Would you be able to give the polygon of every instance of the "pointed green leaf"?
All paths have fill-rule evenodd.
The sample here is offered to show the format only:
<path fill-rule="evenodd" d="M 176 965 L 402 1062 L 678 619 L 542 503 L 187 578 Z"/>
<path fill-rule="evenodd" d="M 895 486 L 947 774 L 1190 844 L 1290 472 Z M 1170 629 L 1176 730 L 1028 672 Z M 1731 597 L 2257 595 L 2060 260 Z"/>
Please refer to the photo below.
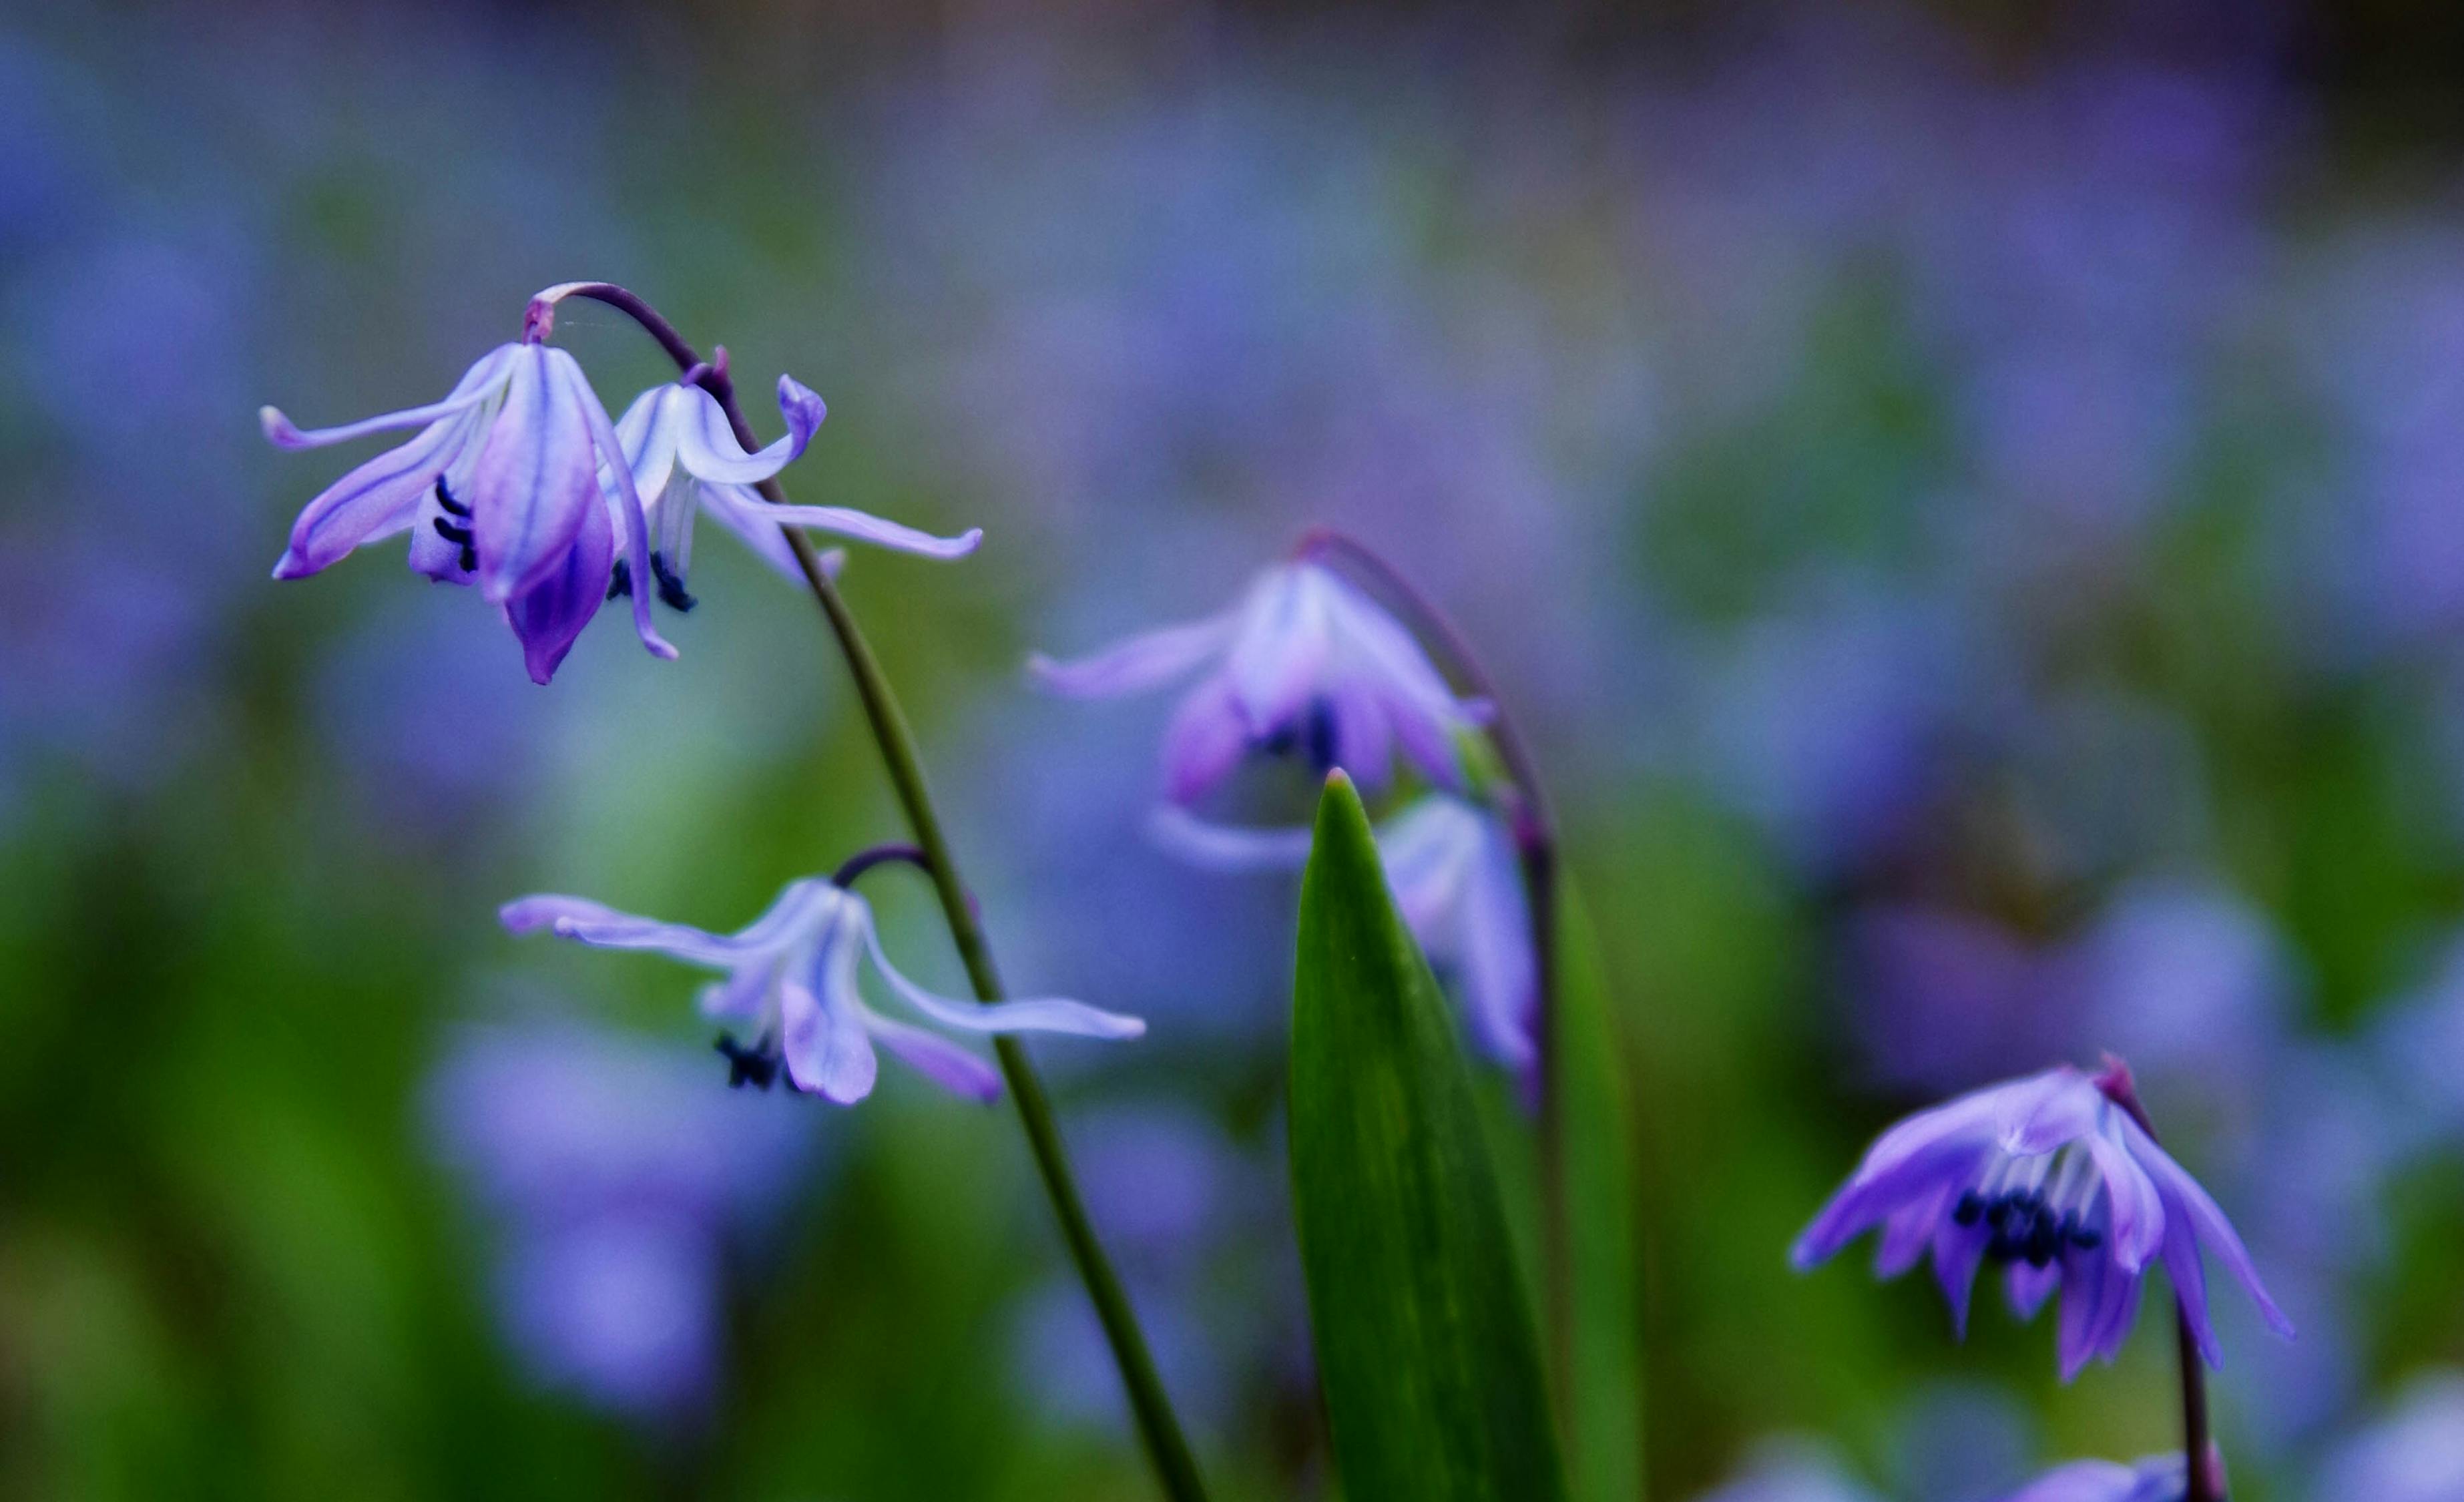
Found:
<path fill-rule="evenodd" d="M 1632 1142 L 1625 1063 L 1594 930 L 1570 880 L 1561 872 L 1556 887 L 1555 986 L 1570 1277 L 1570 1391 L 1564 1400 L 1573 1493 L 1586 1502 L 1622 1502 L 1642 1495 L 1643 1336 Z"/>
<path fill-rule="evenodd" d="M 1565 1491 L 1531 1320 L 1452 1020 L 1422 956 L 1395 913 L 1365 812 L 1347 778 L 1330 777 L 1303 890 L 1293 1016 L 1290 1134 L 1295 1216 L 1336 1464 L 1349 1502 L 1471 1502 L 1475 1499 L 1559 1502 Z"/>

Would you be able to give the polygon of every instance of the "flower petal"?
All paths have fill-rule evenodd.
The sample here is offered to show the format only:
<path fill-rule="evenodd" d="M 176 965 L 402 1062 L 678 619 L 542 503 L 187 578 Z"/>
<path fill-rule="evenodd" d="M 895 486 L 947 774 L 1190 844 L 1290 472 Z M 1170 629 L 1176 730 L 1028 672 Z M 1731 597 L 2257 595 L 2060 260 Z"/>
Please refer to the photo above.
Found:
<path fill-rule="evenodd" d="M 612 424 L 618 447 L 638 497 L 654 497 L 666 491 L 677 457 L 674 423 L 664 419 L 664 410 L 677 387 L 671 382 L 642 392 Z M 607 488 L 614 488 L 611 475 Z"/>
<path fill-rule="evenodd" d="M 1202 820 L 1177 805 L 1166 804 L 1153 809 L 1146 824 L 1149 837 L 1159 849 L 1194 866 L 1225 872 L 1295 872 L 1308 862 L 1313 833 L 1308 827 L 1249 828 L 1228 826 Z"/>
<path fill-rule="evenodd" d="M 1178 805 L 1195 802 L 1228 777 L 1251 745 L 1250 727 L 1228 678 L 1219 674 L 1191 689 L 1165 728 L 1161 751 L 1166 799 Z"/>
<path fill-rule="evenodd" d="M 543 929 L 595 947 L 657 951 L 691 962 L 730 969 L 761 952 L 762 946 L 746 944 L 742 939 L 715 935 L 691 926 L 664 922 L 627 914 L 583 897 L 556 895 L 535 895 L 505 903 L 499 910 L 500 921 L 511 934 L 525 935 Z"/>
<path fill-rule="evenodd" d="M 504 603 L 537 586 L 560 565 L 591 509 L 602 504 L 589 423 L 575 395 L 544 345 L 521 345 L 510 360 L 503 403 L 484 437 L 466 499 L 472 509 L 483 594 L 494 603 Z"/>
<path fill-rule="evenodd" d="M 1002 1089 L 1002 1077 L 993 1064 L 932 1031 L 890 1019 L 867 1008 L 863 1018 L 865 1027 L 875 1042 L 952 1093 L 988 1103 L 999 1098 Z"/>
<path fill-rule="evenodd" d="M 1493 1059 L 1514 1071 L 1537 1067 L 1538 977 L 1530 917 L 1516 855 L 1503 834 L 1491 828 L 1474 858 L 1459 917 L 1456 968 L 1475 1036 Z"/>
<path fill-rule="evenodd" d="M 2103 1130 L 2088 1133 L 2084 1142 L 2104 1182 L 2111 1217 L 2109 1251 L 2123 1271 L 2136 1275 L 2161 1248 L 2168 1218 L 2157 1186 L 2120 1138 Z M 2107 1102 L 2103 1109 L 2119 1118 L 2120 1109 Z"/>
<path fill-rule="evenodd" d="M 2135 1122 L 2123 1119 L 2123 1141 L 2161 1193 L 2167 1215 L 2165 1256 L 2167 1273 L 2178 1281 L 2185 1274 L 2177 1260 L 2195 1269 L 2201 1247 L 2211 1248 L 2249 1294 L 2269 1327 L 2280 1336 L 2291 1338 L 2295 1327 L 2266 1291 L 2245 1245 L 2218 1204 L 2197 1182 Z M 2186 1254 L 2176 1257 L 2176 1235 L 2189 1246 Z"/>
<path fill-rule="evenodd" d="M 694 477 L 714 483 L 753 484 L 773 476 L 803 453 L 826 412 L 822 398 L 783 374 L 779 385 L 780 408 L 789 426 L 788 434 L 755 453 L 747 453 L 716 400 L 701 387 L 677 385 L 662 414 L 673 425 L 677 460 Z"/>
<path fill-rule="evenodd" d="M 535 683 L 545 685 L 607 596 L 614 557 L 614 537 L 605 506 L 588 508 L 584 523 L 561 566 L 542 583 L 504 606 L 507 618 L 523 646 L 526 667 Z"/>
<path fill-rule="evenodd" d="M 300 578 L 320 571 L 361 545 L 394 535 L 412 525 L 425 499 L 473 431 L 473 418 L 466 413 L 440 420 L 407 442 L 376 456 L 350 471 L 309 502 L 297 519 L 285 551 L 273 571 L 275 579 Z"/>
<path fill-rule="evenodd" d="M 2059 1261 L 2049 1261 L 2040 1268 L 2023 1259 L 2010 1264 L 2005 1276 L 2006 1296 L 2014 1315 L 2022 1322 L 2032 1321 L 2047 1299 L 2062 1283 L 2063 1270 Z"/>
<path fill-rule="evenodd" d="M 1090 656 L 1064 662 L 1039 653 L 1028 658 L 1029 671 L 1048 691 L 1075 698 L 1107 697 L 1146 691 L 1180 677 L 1224 648 L 1231 638 L 1238 619 L 1233 611 L 1199 620 L 1165 627 L 1129 637 Z"/>
<path fill-rule="evenodd" d="M 876 970 L 901 997 L 920 1012 L 941 1024 L 970 1031 L 992 1033 L 1037 1031 L 1111 1039 L 1136 1038 L 1144 1033 L 1147 1027 L 1141 1019 L 1105 1011 L 1075 1001 L 1056 998 L 1024 998 L 985 1005 L 939 997 L 910 981 L 890 962 L 869 919 L 864 923 L 866 943 Z"/>
<path fill-rule="evenodd" d="M 513 354 L 519 346 L 507 344 L 491 351 L 472 366 L 444 400 L 435 403 L 379 415 L 334 428 L 301 431 L 280 410 L 270 406 L 259 409 L 260 426 L 269 441 L 283 449 L 297 450 L 341 443 L 377 432 L 421 427 L 480 406 L 493 394 L 495 385 L 503 375 Z"/>
<path fill-rule="evenodd" d="M 1933 1246 L 1933 1265 L 1937 1282 L 1952 1316 L 1955 1334 L 1964 1340 L 1969 1318 L 1976 1271 L 1992 1234 L 1983 1223 L 1963 1226 L 1947 1215 L 1937 1223 Z"/>
<path fill-rule="evenodd" d="M 2115 1463 L 2094 1460 L 2071 1463 L 2037 1477 L 2004 1502 L 2129 1502 L 2140 1478 L 2134 1469 Z"/>
<path fill-rule="evenodd" d="M 943 538 L 849 508 L 803 505 L 776 505 L 759 501 L 756 495 L 759 518 L 773 528 L 790 525 L 829 532 L 880 546 L 940 560 L 953 560 L 975 552 L 983 536 L 981 528 L 973 528 L 955 537 Z"/>
<path fill-rule="evenodd" d="M 782 1049 L 792 1080 L 799 1087 L 843 1105 L 855 1103 L 868 1096 L 876 1082 L 878 1064 L 862 1019 L 852 1007 L 829 1005 L 801 983 L 791 981 L 781 983 Z"/>
<path fill-rule="evenodd" d="M 624 450 L 604 409 L 576 362 L 561 350 L 548 350 L 548 369 L 561 379 L 583 422 L 590 447 L 606 464 L 615 486 L 614 504 L 625 530 L 624 543 L 635 583 L 631 595 L 631 612 L 638 638 L 651 655 L 671 661 L 678 652 L 658 634 L 651 621 L 649 582 L 652 578 L 644 502 L 623 459 Z M 591 474 L 590 505 L 606 504 L 597 483 L 598 463 L 585 455 L 585 467 Z"/>
<path fill-rule="evenodd" d="M 2090 1078 L 2066 1066 L 2058 1066 L 2022 1082 L 2004 1096 L 1999 1137 L 2003 1151 L 2018 1157 L 2034 1157 L 2052 1152 L 2093 1132 L 2111 1106 Z"/>
<path fill-rule="evenodd" d="M 1323 568 L 1310 564 L 1290 564 L 1274 569 L 1255 584 L 1242 607 L 1240 625 L 1226 652 L 1225 676 L 1251 736 L 1264 738 L 1293 721 L 1317 695 L 1332 651 L 1329 597 L 1337 583 Z"/>

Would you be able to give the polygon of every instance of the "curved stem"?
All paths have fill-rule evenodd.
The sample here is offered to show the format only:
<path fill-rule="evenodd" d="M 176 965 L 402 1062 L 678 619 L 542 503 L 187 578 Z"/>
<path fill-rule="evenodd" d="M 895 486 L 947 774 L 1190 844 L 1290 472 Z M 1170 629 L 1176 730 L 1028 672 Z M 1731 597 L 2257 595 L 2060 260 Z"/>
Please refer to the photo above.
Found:
<path fill-rule="evenodd" d="M 1165 1494 L 1176 1502 L 1204 1502 L 1203 1483 L 1125 1290 L 1092 1226 L 1039 1074 L 1020 1042 L 1003 1034 L 994 1040 L 997 1056 L 1072 1260 L 1099 1316 L 1130 1400 L 1140 1436 Z M 797 528 L 781 529 L 840 648 L 953 939 L 979 1000 L 989 1005 L 1004 998 L 988 941 L 968 897 L 928 785 L 914 737 L 874 652 L 810 541 Z M 669 322 L 630 291 L 605 283 L 571 283 L 545 291 L 533 300 L 531 317 L 545 327 L 555 301 L 571 295 L 587 298 L 623 310 L 652 335 L 672 361 L 715 399 L 748 453 L 759 446 L 740 409 L 722 349 L 707 364 Z M 766 500 L 784 505 L 785 495 L 774 478 L 757 486 Z"/>
<path fill-rule="evenodd" d="M 1551 1372 L 1563 1403 L 1571 1405 L 1573 1370 L 1572 1242 L 1563 1102 L 1558 1065 L 1562 1045 L 1556 970 L 1558 849 L 1555 820 L 1533 759 L 1487 672 L 1452 620 L 1381 554 L 1341 530 L 1321 526 L 1305 535 L 1295 551 L 1301 557 L 1331 561 L 1347 566 L 1409 622 L 1416 634 L 1433 649 L 1451 676 L 1490 706 L 1487 731 L 1512 789 L 1509 814 L 1530 905 L 1537 991 L 1537 1116 L 1542 1182 L 1544 1290 Z"/>
<path fill-rule="evenodd" d="M 877 866 L 894 862 L 911 864 L 931 873 L 925 855 L 919 847 L 907 844 L 891 843 L 873 846 L 858 852 L 843 863 L 830 878 L 832 884 L 843 889 L 850 887 L 868 872 Z"/>

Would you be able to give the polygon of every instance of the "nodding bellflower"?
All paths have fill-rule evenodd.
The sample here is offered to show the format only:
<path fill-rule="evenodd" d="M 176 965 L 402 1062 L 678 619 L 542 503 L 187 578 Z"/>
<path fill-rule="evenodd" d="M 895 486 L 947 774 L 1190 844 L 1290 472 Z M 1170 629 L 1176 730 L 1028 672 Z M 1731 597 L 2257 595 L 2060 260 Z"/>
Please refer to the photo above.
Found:
<path fill-rule="evenodd" d="M 2180 1502 L 2188 1493 L 2188 1469 L 2180 1452 L 2146 1457 L 2133 1465 L 2097 1460 L 2072 1462 L 2043 1474 L 2005 1498 L 2003 1502 Z M 2210 1457 L 2213 1495 L 2224 1496 L 2220 1463 L 2211 1449 Z"/>
<path fill-rule="evenodd" d="M 803 579 L 781 526 L 813 528 L 940 560 L 965 556 L 980 541 L 980 528 L 945 540 L 848 508 L 770 504 L 752 489 L 800 456 L 826 414 L 821 396 L 782 374 L 777 395 L 789 433 L 757 453 L 747 453 L 717 401 L 697 383 L 704 366 L 639 395 L 614 426 L 626 468 L 654 532 L 649 562 L 658 597 L 672 608 L 687 611 L 695 603 L 686 587 L 696 514 L 704 510 L 745 541 L 764 562 L 796 583 Z M 621 593 L 632 589 L 633 570 L 619 566 L 614 588 Z M 611 475 L 608 487 L 612 504 L 619 494 Z"/>
<path fill-rule="evenodd" d="M 849 1105 L 869 1094 L 876 1078 L 875 1043 L 953 1092 L 987 1101 L 1000 1095 L 1001 1076 L 990 1064 L 929 1029 L 885 1016 L 867 1004 L 858 986 L 859 961 L 869 956 L 877 974 L 911 1008 L 945 1027 L 980 1034 L 1038 1031 L 1110 1039 L 1136 1038 L 1144 1032 L 1143 1021 L 1059 998 L 1020 999 L 988 1005 L 941 997 L 914 983 L 891 965 L 880 945 L 870 909 L 860 895 L 825 878 L 792 881 L 759 918 L 735 934 L 723 935 L 625 914 L 578 896 L 532 895 L 508 903 L 499 912 L 505 927 L 518 936 L 543 929 L 595 947 L 654 951 L 728 974 L 702 991 L 703 1013 L 754 1037 L 751 1045 L 733 1035 L 719 1044 L 731 1066 L 731 1083 L 770 1087 L 783 1065 L 790 1087 Z"/>
<path fill-rule="evenodd" d="M 544 685 L 609 591 L 620 526 L 627 555 L 637 570 L 649 567 L 647 522 L 613 426 L 576 362 L 561 349 L 529 341 L 501 346 L 477 361 L 443 401 L 329 429 L 302 431 L 272 406 L 259 411 L 266 437 L 285 450 L 319 447 L 393 430 L 419 429 L 412 439 L 355 468 L 312 500 L 298 517 L 273 576 L 286 580 L 318 573 L 359 546 L 410 531 L 410 566 L 433 580 L 478 586 L 483 597 L 501 608 L 522 645 L 530 676 Z M 651 625 L 647 599 L 634 601 L 634 625 L 646 648 L 661 658 L 676 655 Z M 612 473 L 614 500 L 603 500 L 602 473 Z"/>
<path fill-rule="evenodd" d="M 1529 906 L 1514 840 L 1504 817 L 1491 807 L 1440 792 L 1420 797 L 1381 823 L 1375 835 L 1397 911 L 1436 969 L 1453 980 L 1477 1042 L 1489 1056 L 1530 1084 L 1537 1062 L 1538 973 Z M 1223 871 L 1293 870 L 1307 863 L 1311 839 L 1309 828 L 1240 828 L 1202 821 L 1175 805 L 1158 807 L 1149 828 L 1157 844 L 1193 864 Z"/>
<path fill-rule="evenodd" d="M 1168 799 L 1190 805 L 1227 777 L 1245 754 L 1299 754 L 1319 773 L 1340 765 L 1367 792 L 1385 785 L 1396 750 L 1436 785 L 1460 791 L 1469 783 L 1460 740 L 1486 719 L 1486 706 L 1457 697 L 1413 635 L 1363 592 L 1323 564 L 1303 558 L 1268 568 L 1235 607 L 1217 615 L 1135 635 L 1089 657 L 1063 663 L 1038 653 L 1029 669 L 1055 693 L 1077 698 L 1111 697 L 1159 687 L 1213 663 L 1214 667 L 1184 697 L 1167 731 L 1163 756 Z"/>
<path fill-rule="evenodd" d="M 1880 1227 L 1877 1275 L 1897 1276 L 1929 1252 L 1937 1278 L 1963 1334 L 1975 1272 L 1988 1260 L 2004 1267 L 2009 1302 L 2022 1318 L 2031 1317 L 2058 1288 L 2062 1293 L 2057 1340 L 2061 1376 L 2068 1381 L 2092 1358 L 2112 1360 L 2133 1325 L 2145 1268 L 2161 1258 L 2206 1362 L 2221 1363 L 2207 1304 L 2202 1250 L 2215 1251 L 2280 1336 L 2292 1328 L 2264 1290 L 2243 1243 L 2215 1203 L 2110 1093 L 2128 1088 L 2119 1067 L 2097 1078 L 2065 1066 L 1965 1095 L 1900 1121 L 1875 1142 L 1852 1177 L 1797 1241 L 1792 1255 L 1799 1270 L 1810 1270 L 1868 1229 Z"/>

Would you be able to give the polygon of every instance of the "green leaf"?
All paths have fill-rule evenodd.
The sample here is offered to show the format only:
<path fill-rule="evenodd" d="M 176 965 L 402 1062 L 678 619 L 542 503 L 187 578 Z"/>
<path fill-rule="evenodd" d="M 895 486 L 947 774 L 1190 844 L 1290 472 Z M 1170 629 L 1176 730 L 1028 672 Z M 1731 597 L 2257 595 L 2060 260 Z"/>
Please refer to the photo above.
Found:
<path fill-rule="evenodd" d="M 1293 1022 L 1290 1137 L 1295 1215 L 1335 1460 L 1349 1502 L 1451 1502 L 1473 1499 L 1560 1502 L 1565 1488 L 1531 1321 L 1451 1015 L 1420 953 L 1395 913 L 1364 808 L 1340 772 L 1329 778 L 1302 895 Z"/>
<path fill-rule="evenodd" d="M 1632 1139 L 1624 1057 L 1593 928 L 1570 880 L 1561 872 L 1556 888 L 1555 989 L 1570 1280 L 1570 1391 L 1563 1400 L 1574 1494 L 1588 1502 L 1622 1502 L 1643 1495 L 1643 1340 Z"/>

